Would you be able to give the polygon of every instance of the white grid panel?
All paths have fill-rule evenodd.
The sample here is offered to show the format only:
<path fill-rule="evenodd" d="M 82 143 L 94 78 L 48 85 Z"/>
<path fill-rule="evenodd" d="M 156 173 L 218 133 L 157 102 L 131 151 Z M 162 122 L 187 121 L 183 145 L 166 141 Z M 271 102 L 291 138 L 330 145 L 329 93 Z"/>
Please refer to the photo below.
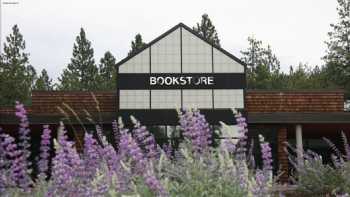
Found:
<path fill-rule="evenodd" d="M 170 109 L 181 108 L 181 90 L 152 90 L 151 93 L 151 108 L 154 109 Z"/>
<path fill-rule="evenodd" d="M 186 73 L 211 73 L 212 71 L 212 64 L 211 45 L 210 45 L 202 40 L 191 33 L 184 29 L 182 31 L 182 42 L 183 64 L 183 72 Z"/>
<path fill-rule="evenodd" d="M 150 99 L 149 90 L 120 90 L 120 109 L 148 109 L 150 104 L 149 105 Z"/>
<path fill-rule="evenodd" d="M 218 50 L 214 48 L 213 54 L 214 56 L 214 73 L 225 73 L 229 72 L 234 73 L 244 73 L 244 66 L 240 64 L 234 60 L 229 57 L 225 54 Z"/>
<path fill-rule="evenodd" d="M 151 72 L 154 73 L 180 73 L 181 71 L 181 60 L 180 37 L 180 29 L 178 29 L 173 32 L 152 45 L 151 50 Z"/>
<path fill-rule="evenodd" d="M 215 109 L 220 108 L 229 108 L 227 109 L 236 108 L 244 108 L 244 97 L 243 90 L 241 89 L 222 89 L 218 90 L 214 90 L 214 107 Z"/>
<path fill-rule="evenodd" d="M 186 108 L 204 108 L 211 109 L 212 107 L 212 90 L 183 90 L 183 107 Z"/>
<path fill-rule="evenodd" d="M 148 48 L 143 51 L 127 61 L 128 62 L 123 63 L 119 68 L 119 73 L 149 73 L 149 48 Z"/>

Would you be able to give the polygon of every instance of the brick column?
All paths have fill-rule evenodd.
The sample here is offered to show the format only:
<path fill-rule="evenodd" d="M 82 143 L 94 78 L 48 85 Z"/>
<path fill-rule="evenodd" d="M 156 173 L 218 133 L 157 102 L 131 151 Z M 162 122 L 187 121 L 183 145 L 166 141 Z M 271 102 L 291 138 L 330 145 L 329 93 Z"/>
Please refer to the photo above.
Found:
<path fill-rule="evenodd" d="M 76 131 L 71 131 L 74 132 L 74 136 L 73 134 L 76 150 L 77 148 L 77 151 L 81 153 L 82 152 L 84 147 L 83 148 L 84 144 L 84 136 L 85 132 L 83 128 L 81 127 L 83 126 L 74 126 L 75 130 Z"/>
<path fill-rule="evenodd" d="M 282 174 L 279 179 L 280 181 L 280 182 L 284 183 L 288 182 L 288 165 L 289 161 L 288 160 L 288 156 L 286 152 L 285 151 L 285 146 L 286 148 L 285 142 L 287 142 L 287 128 L 285 127 L 283 127 L 278 130 L 277 141 L 277 153 L 278 161 L 280 172 Z"/>

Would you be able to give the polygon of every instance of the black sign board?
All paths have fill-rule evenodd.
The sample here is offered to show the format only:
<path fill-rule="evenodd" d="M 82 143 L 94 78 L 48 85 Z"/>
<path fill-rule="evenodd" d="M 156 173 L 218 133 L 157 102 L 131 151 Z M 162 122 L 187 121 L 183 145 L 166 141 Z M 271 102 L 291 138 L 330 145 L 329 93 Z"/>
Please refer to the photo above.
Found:
<path fill-rule="evenodd" d="M 119 73 L 117 81 L 119 89 L 245 89 L 245 73 L 155 73 L 151 74 L 131 73 Z"/>

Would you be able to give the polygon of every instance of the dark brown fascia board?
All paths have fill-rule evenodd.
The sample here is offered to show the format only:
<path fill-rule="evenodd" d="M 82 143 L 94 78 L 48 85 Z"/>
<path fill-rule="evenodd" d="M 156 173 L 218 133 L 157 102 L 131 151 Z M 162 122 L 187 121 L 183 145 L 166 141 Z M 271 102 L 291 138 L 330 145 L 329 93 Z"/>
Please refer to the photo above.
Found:
<path fill-rule="evenodd" d="M 63 115 L 55 114 L 47 115 L 49 114 L 28 114 L 28 118 L 30 126 L 31 125 L 53 124 L 57 124 L 61 121 L 62 121 L 66 124 L 70 124 L 79 125 L 82 123 L 85 125 L 94 125 L 94 123 L 93 123 L 88 120 L 87 119 L 85 115 L 83 116 L 79 116 L 80 120 L 79 122 L 76 117 L 72 116 L 68 118 L 71 120 L 69 120 L 65 117 Z M 103 113 L 99 116 L 97 115 L 92 117 L 92 119 L 96 121 L 96 124 L 110 124 L 113 122 L 112 121 L 116 120 L 116 116 L 114 112 L 110 112 L 112 113 Z M 17 117 L 13 114 L 0 114 L 0 128 L 2 124 L 3 125 L 16 125 L 20 123 Z M 99 121 L 100 116 L 101 116 L 103 121 Z"/>
<path fill-rule="evenodd" d="M 350 124 L 350 112 L 268 112 L 248 112 L 248 124 L 308 124 L 312 123 L 319 124 Z"/>
<path fill-rule="evenodd" d="M 249 124 L 308 124 L 312 123 L 319 124 L 350 124 L 350 112 L 269 112 L 271 113 L 263 112 L 247 112 L 246 116 Z M 29 114 L 28 117 L 31 125 L 44 124 L 58 124 L 59 121 L 64 121 L 65 123 L 80 124 L 75 117 L 71 117 L 71 122 L 67 121 L 62 115 L 51 115 L 33 114 Z M 18 118 L 13 114 L 0 114 L 0 125 L 15 125 L 19 123 Z M 116 113 L 102 113 L 102 122 L 96 121 L 103 124 L 111 124 L 113 120 L 116 120 Z M 94 124 L 87 120 L 83 117 L 80 117 L 84 125 L 89 125 Z M 94 119 L 98 120 L 100 117 L 93 117 Z"/>
<path fill-rule="evenodd" d="M 112 93 L 115 91 L 113 90 L 91 90 L 93 91 L 85 90 L 52 90 L 48 91 L 44 90 L 34 90 L 33 89 L 32 94 L 35 93 L 60 93 L 64 94 L 65 93 L 76 93 L 80 94 L 93 93 Z"/>
<path fill-rule="evenodd" d="M 291 89 L 285 90 L 281 89 L 271 90 L 247 89 L 247 93 L 282 93 L 317 93 L 343 93 L 346 91 L 343 89 Z"/>
<path fill-rule="evenodd" d="M 128 56 L 117 63 L 116 66 L 118 67 L 130 59 L 134 57 L 146 49 L 150 47 L 158 41 L 165 37 L 177 29 L 181 27 L 185 29 L 194 35 L 208 44 L 212 46 L 216 49 L 223 53 L 235 61 L 239 63 L 246 68 L 246 63 L 245 63 L 235 56 L 222 48 L 211 43 L 189 27 L 182 23 L 180 23 L 178 24 L 159 36 L 147 44 L 133 55 Z"/>

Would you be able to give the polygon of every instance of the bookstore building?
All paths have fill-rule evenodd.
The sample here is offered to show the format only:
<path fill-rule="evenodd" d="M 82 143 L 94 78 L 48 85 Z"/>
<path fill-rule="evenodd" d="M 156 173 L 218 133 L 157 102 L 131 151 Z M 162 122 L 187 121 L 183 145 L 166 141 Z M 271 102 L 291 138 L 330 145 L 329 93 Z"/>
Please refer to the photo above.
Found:
<path fill-rule="evenodd" d="M 57 127 L 59 121 L 62 120 L 80 133 L 79 138 L 85 134 L 81 121 L 86 129 L 93 128 L 95 121 L 103 125 L 106 131 L 111 130 L 111 122 L 121 116 L 126 123 L 130 125 L 130 115 L 134 116 L 150 129 L 158 139 L 170 139 L 176 137 L 178 121 L 176 109 L 197 108 L 204 114 L 208 122 L 215 128 L 222 121 L 229 125 L 236 125 L 235 119 L 231 109 L 238 109 L 246 116 L 248 123 L 249 137 L 257 142 L 257 135 L 262 133 L 272 146 L 275 168 L 285 172 L 282 176 L 287 177 L 290 166 L 285 151 L 285 141 L 295 146 L 299 149 L 311 149 L 326 156 L 331 151 L 321 137 L 327 137 L 341 147 L 341 130 L 350 138 L 350 112 L 344 111 L 344 90 L 326 90 L 266 91 L 246 89 L 246 64 L 230 53 L 220 47 L 214 45 L 204 39 L 190 28 L 180 23 L 158 37 L 134 54 L 129 56 L 117 63 L 117 87 L 115 91 L 98 91 L 94 92 L 74 91 L 32 91 L 32 104 L 27 107 L 33 138 L 39 138 L 43 124 L 50 124 L 53 129 Z M 14 117 L 14 108 L 0 107 L 0 127 L 7 132 L 16 132 L 18 120 Z M 79 120 L 73 116 L 67 105 L 79 115 Z M 66 118 L 67 114 L 72 116 L 68 122 Z M 62 115 L 62 110 L 67 111 L 66 115 Z M 34 147 L 39 145 L 34 143 Z"/>

